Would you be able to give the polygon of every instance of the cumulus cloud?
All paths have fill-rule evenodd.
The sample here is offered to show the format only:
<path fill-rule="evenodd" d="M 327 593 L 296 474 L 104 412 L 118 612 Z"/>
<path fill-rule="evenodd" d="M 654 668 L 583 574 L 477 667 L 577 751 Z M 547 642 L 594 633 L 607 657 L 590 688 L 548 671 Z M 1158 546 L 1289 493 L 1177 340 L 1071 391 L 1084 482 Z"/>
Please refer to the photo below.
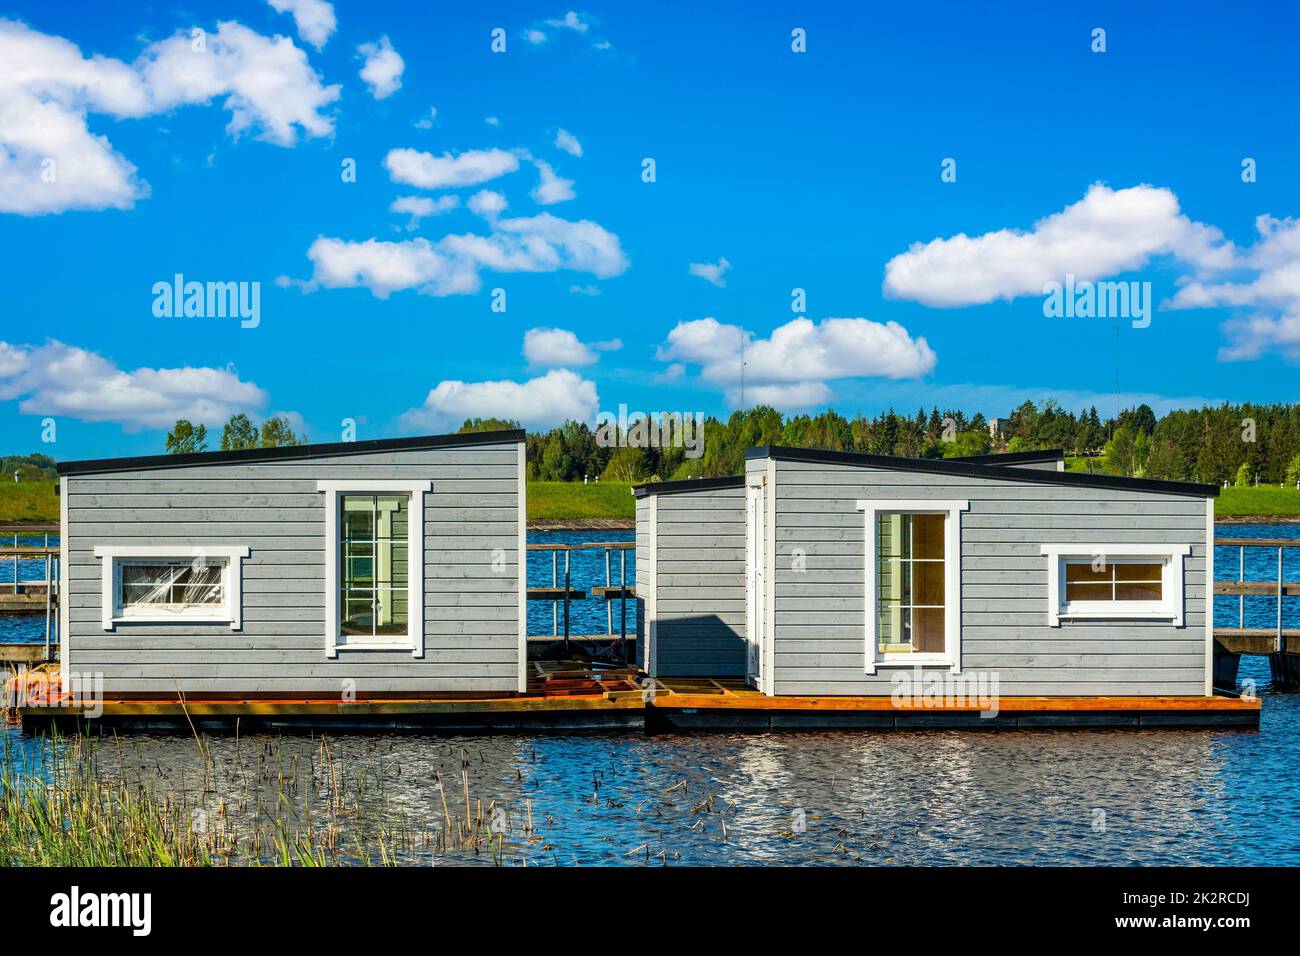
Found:
<path fill-rule="evenodd" d="M 358 48 L 358 53 L 365 59 L 359 75 L 368 86 L 373 97 L 377 100 L 386 98 L 401 88 L 401 77 L 405 68 L 404 60 L 395 50 L 387 36 L 382 36 L 378 42 L 361 44 Z"/>
<path fill-rule="evenodd" d="M 598 352 L 617 350 L 623 346 L 619 339 L 584 344 L 572 331 L 556 328 L 534 328 L 525 332 L 523 352 L 529 365 L 541 368 L 579 367 L 596 363 L 599 357 Z"/>
<path fill-rule="evenodd" d="M 1230 343 L 1219 351 L 1219 359 L 1226 361 L 1254 360 L 1271 351 L 1277 351 L 1292 360 L 1300 360 L 1300 220 L 1262 215 L 1256 218 L 1257 241 L 1237 256 L 1233 269 L 1222 277 L 1200 276 L 1185 282 L 1167 305 L 1174 310 L 1226 306 L 1246 310 L 1245 315 L 1235 316 L 1224 323 L 1223 330 Z"/>
<path fill-rule="evenodd" d="M 595 36 L 593 31 L 596 21 L 590 16 L 573 11 L 568 11 L 561 17 L 546 19 L 524 31 L 523 36 L 528 43 L 535 45 L 546 44 L 552 37 L 564 34 L 568 34 L 584 38 L 594 50 L 608 50 L 613 46 L 609 41 Z"/>
<path fill-rule="evenodd" d="M 424 189 L 441 189 L 474 186 L 518 170 L 520 161 L 515 154 L 502 149 L 470 150 L 455 154 L 447 152 L 440 156 L 408 148 L 391 149 L 383 161 L 392 181 Z"/>
<path fill-rule="evenodd" d="M 535 163 L 539 173 L 539 182 L 530 194 L 539 205 L 550 205 L 574 199 L 573 181 L 558 176 L 549 164 L 538 159 Z"/>
<path fill-rule="evenodd" d="M 437 115 L 438 111 L 436 107 L 431 107 L 427 116 L 422 117 L 414 122 L 414 126 L 419 129 L 425 130 L 433 128 L 436 123 Z"/>
<path fill-rule="evenodd" d="M 705 263 L 690 263 L 688 267 L 688 274 L 701 278 L 718 287 L 725 287 L 726 283 L 724 276 L 732 264 L 723 256 L 715 264 Z"/>
<path fill-rule="evenodd" d="M 593 422 L 598 409 L 597 389 L 594 383 L 567 369 L 553 369 L 542 376 L 521 382 L 507 380 L 478 382 L 442 381 L 429 392 L 423 404 L 404 413 L 402 419 L 407 426 L 435 431 L 457 427 L 468 417 L 493 417 L 518 421 L 526 427 L 535 429 L 552 427 L 569 420 Z"/>
<path fill-rule="evenodd" d="M 492 219 L 499 215 L 507 208 L 507 200 L 503 193 L 485 189 L 477 192 L 470 198 L 467 204 L 472 212 L 485 218 Z"/>
<path fill-rule="evenodd" d="M 312 45 L 318 50 L 322 49 L 329 38 L 336 30 L 337 22 L 332 4 L 323 0 L 267 0 L 271 7 L 279 13 L 288 13 L 292 15 L 299 37 Z"/>
<path fill-rule="evenodd" d="M 399 197 L 393 201 L 389 208 L 391 212 L 410 216 L 407 226 L 408 231 L 416 229 L 423 218 L 444 214 L 458 207 L 460 201 L 456 195 L 441 196 L 436 200 L 428 197 L 412 196 Z"/>
<path fill-rule="evenodd" d="M 659 360 L 700 366 L 700 381 L 722 388 L 729 402 L 739 404 L 742 343 L 744 347 L 745 404 L 768 399 L 779 408 L 802 408 L 825 403 L 831 396 L 827 380 L 866 377 L 901 379 L 921 377 L 933 369 L 937 358 L 924 338 L 914 338 L 896 322 L 879 323 L 860 318 L 827 318 L 816 324 L 806 318 L 797 318 L 775 329 L 768 339 L 760 339 L 738 326 L 720 323 L 711 317 L 677 324 L 657 352 Z"/>
<path fill-rule="evenodd" d="M 557 131 L 554 142 L 556 147 L 576 157 L 581 157 L 584 153 L 581 144 L 575 136 L 562 128 Z"/>
<path fill-rule="evenodd" d="M 1193 221 L 1181 213 L 1177 197 L 1170 190 L 1146 185 L 1117 190 L 1098 184 L 1091 187 L 1082 200 L 1037 222 L 1029 231 L 1003 229 L 973 237 L 963 234 L 915 244 L 885 264 L 884 291 L 888 296 L 940 307 L 966 306 L 1029 295 L 1040 297 L 1047 282 L 1060 282 L 1071 272 L 1077 279 L 1091 281 L 1144 266 L 1152 257 L 1169 254 L 1200 269 L 1226 268 L 1233 262 L 1234 250 L 1217 229 Z"/>
<path fill-rule="evenodd" d="M 324 86 L 302 51 L 288 37 L 267 38 L 235 22 L 219 22 L 216 32 L 194 37 L 187 31 L 148 45 L 132 64 L 97 55 L 85 58 L 75 44 L 6 19 L 0 22 L 0 154 L 0 212 L 36 215 L 82 209 L 128 208 L 149 193 L 132 163 L 114 149 L 107 137 L 90 133 L 87 123 L 91 112 L 119 119 L 138 118 L 216 100 L 231 114 L 226 131 L 236 139 L 248 131 L 278 146 L 292 146 L 300 133 L 317 138 L 333 135 L 333 119 L 321 111 L 338 98 L 339 86 Z"/>
<path fill-rule="evenodd" d="M 18 400 L 21 413 L 72 418 L 82 422 L 117 422 L 129 430 L 169 427 L 182 417 L 198 423 L 219 424 L 238 412 L 253 413 L 266 406 L 267 394 L 254 383 L 242 381 L 234 370 L 203 367 L 121 370 L 112 361 L 95 353 L 52 340 L 41 346 L 16 345 L 0 341 L 0 400 Z"/>
<path fill-rule="evenodd" d="M 568 271 L 587 272 L 601 279 L 622 273 L 629 266 L 617 236 L 590 220 L 569 221 L 544 213 L 536 216 L 492 221 L 493 231 L 487 235 L 462 234 L 446 236 L 435 243 L 422 238 L 398 242 L 386 242 L 372 239 L 357 243 L 321 236 L 307 250 L 315 271 L 306 289 L 364 287 L 381 299 L 393 292 L 412 288 L 434 296 L 476 293 L 481 287 L 480 273 L 485 270 L 503 273 Z"/>

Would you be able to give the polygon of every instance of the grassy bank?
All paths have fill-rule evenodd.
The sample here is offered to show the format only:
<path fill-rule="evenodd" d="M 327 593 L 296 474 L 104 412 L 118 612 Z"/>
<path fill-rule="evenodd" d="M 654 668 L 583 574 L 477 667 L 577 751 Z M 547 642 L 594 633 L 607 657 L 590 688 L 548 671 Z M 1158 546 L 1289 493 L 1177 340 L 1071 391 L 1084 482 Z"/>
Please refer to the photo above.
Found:
<path fill-rule="evenodd" d="M 14 482 L 11 475 L 5 480 L 0 480 L 0 523 L 39 521 L 56 523 L 59 519 L 59 500 L 55 493 L 56 482 L 44 480 L 29 480 Z"/>
<path fill-rule="evenodd" d="M 621 518 L 630 519 L 635 516 L 635 500 L 627 483 L 603 482 L 585 485 L 579 482 L 529 482 L 527 488 L 527 517 L 531 520 L 581 519 L 586 518 Z"/>
<path fill-rule="evenodd" d="M 1300 491 L 1293 488 L 1281 488 L 1272 486 L 1243 487 L 1231 487 L 1222 489 L 1216 503 L 1216 515 L 1223 517 L 1246 515 L 1268 515 L 1291 516 L 1300 515 Z"/>

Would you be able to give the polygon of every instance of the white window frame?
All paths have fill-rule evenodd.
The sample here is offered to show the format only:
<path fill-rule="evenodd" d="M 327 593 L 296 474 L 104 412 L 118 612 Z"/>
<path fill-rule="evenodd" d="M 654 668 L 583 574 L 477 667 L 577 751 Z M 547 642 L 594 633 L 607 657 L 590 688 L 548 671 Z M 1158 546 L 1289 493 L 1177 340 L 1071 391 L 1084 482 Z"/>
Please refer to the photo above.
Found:
<path fill-rule="evenodd" d="M 970 507 L 968 500 L 904 499 L 872 499 L 856 501 L 857 510 L 864 512 L 865 550 L 865 674 L 875 674 L 880 667 L 948 666 L 954 674 L 961 671 L 962 598 L 961 593 L 961 517 Z M 876 597 L 878 546 L 878 515 L 884 513 L 945 514 L 945 653 L 896 653 L 884 658 L 878 650 L 877 631 L 878 612 Z"/>
<path fill-rule="evenodd" d="M 385 480 L 323 480 L 317 482 L 317 491 L 325 493 L 325 656 L 336 659 L 339 650 L 409 651 L 415 659 L 424 657 L 424 494 L 433 491 L 433 481 Z M 404 493 L 409 496 L 408 521 L 408 630 L 406 635 L 342 635 L 338 609 L 339 578 L 340 507 L 342 495 L 390 495 Z"/>
<path fill-rule="evenodd" d="M 237 631 L 242 628 L 242 560 L 251 554 L 248 546 L 205 545 L 200 546 L 96 546 L 93 551 L 95 557 L 101 560 L 101 625 L 104 630 L 111 631 L 119 624 L 154 623 L 228 623 L 231 629 Z M 199 607 L 176 610 L 150 610 L 146 607 L 124 608 L 119 601 L 120 564 L 122 559 L 154 559 L 191 562 L 204 557 L 224 561 L 222 580 L 225 602 L 219 607 Z"/>
<path fill-rule="evenodd" d="M 1043 544 L 1040 551 L 1047 559 L 1047 617 L 1049 626 L 1059 627 L 1062 621 L 1083 620 L 1165 620 L 1177 627 L 1184 626 L 1185 599 L 1184 576 L 1185 559 L 1191 552 L 1191 545 L 1143 544 L 1098 544 Z M 1066 559 L 1095 561 L 1099 557 L 1110 563 L 1110 558 L 1120 559 L 1116 563 L 1144 561 L 1148 563 L 1158 561 L 1163 565 L 1162 584 L 1162 599 L 1158 601 L 1106 601 L 1065 603 L 1064 571 Z"/>

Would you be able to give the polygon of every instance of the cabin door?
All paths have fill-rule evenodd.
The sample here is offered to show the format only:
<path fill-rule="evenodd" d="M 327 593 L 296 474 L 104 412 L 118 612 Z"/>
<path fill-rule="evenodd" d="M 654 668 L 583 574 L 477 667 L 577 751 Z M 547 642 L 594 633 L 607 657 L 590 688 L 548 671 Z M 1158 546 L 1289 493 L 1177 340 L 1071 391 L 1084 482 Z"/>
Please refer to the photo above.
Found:
<path fill-rule="evenodd" d="M 764 661 L 763 646 L 766 607 L 765 514 L 765 489 L 761 483 L 747 487 L 747 610 L 746 633 L 747 659 L 746 669 L 747 683 L 762 690 Z"/>

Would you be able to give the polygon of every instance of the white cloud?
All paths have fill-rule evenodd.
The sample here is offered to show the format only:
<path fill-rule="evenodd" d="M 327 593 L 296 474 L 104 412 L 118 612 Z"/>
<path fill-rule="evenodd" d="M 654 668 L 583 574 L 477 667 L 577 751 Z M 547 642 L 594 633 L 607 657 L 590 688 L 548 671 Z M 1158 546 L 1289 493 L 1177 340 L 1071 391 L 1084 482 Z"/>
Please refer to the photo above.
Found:
<path fill-rule="evenodd" d="M 501 273 L 570 271 L 587 272 L 601 279 L 622 273 L 629 266 L 617 236 L 590 220 L 568 221 L 544 213 L 536 216 L 493 221 L 490 235 L 452 234 L 432 243 L 422 237 L 397 243 L 371 239 L 357 243 L 321 236 L 307 250 L 315 271 L 306 289 L 366 287 L 381 299 L 396 291 L 412 289 L 434 296 L 475 293 L 481 286 L 480 271 L 487 270 Z"/>
<path fill-rule="evenodd" d="M 517 421 L 529 428 L 547 428 L 572 420 L 593 422 L 599 406 L 596 387 L 594 383 L 567 369 L 553 369 L 544 375 L 521 383 L 507 380 L 477 382 L 443 381 L 430 391 L 423 404 L 404 413 L 403 420 L 408 426 L 436 431 L 457 427 L 469 417 L 494 417 Z"/>
<path fill-rule="evenodd" d="M 590 22 L 574 11 L 568 11 L 563 18 L 545 20 L 548 26 L 559 29 L 568 29 L 578 33 L 588 33 L 591 26 Z"/>
<path fill-rule="evenodd" d="M 477 192 L 470 198 L 467 204 L 472 212 L 489 219 L 495 218 L 507 208 L 507 200 L 503 193 L 485 189 Z"/>
<path fill-rule="evenodd" d="M 570 33 L 588 40 L 592 48 L 603 51 L 611 49 L 612 45 L 608 40 L 596 37 L 592 31 L 597 22 L 587 15 L 572 11 L 568 11 L 561 17 L 547 19 L 525 30 L 523 34 L 526 41 L 534 45 L 540 45 L 548 41 L 551 36 L 563 33 Z"/>
<path fill-rule="evenodd" d="M 1217 229 L 1192 221 L 1180 212 L 1178 199 L 1170 190 L 1143 185 L 1117 190 L 1098 184 L 1091 186 L 1082 200 L 1035 223 L 1030 231 L 1002 229 L 972 238 L 964 234 L 923 244 L 917 243 L 885 264 L 884 292 L 889 296 L 939 307 L 966 306 L 1029 295 L 1042 296 L 1045 283 L 1063 281 L 1067 273 L 1088 282 L 1144 266 L 1153 256 L 1170 255 L 1204 270 L 1230 266 L 1235 252 Z"/>
<path fill-rule="evenodd" d="M 535 163 L 540 177 L 537 185 L 530 194 L 539 205 L 551 205 L 574 199 L 573 181 L 558 176 L 549 164 L 538 159 Z"/>
<path fill-rule="evenodd" d="M 454 154 L 446 151 L 441 157 L 412 149 L 401 148 L 389 150 L 384 162 L 392 181 L 426 189 L 454 188 L 477 185 L 518 170 L 520 160 L 513 153 L 500 149 L 472 150 Z"/>
<path fill-rule="evenodd" d="M 290 13 L 293 17 L 299 37 L 320 50 L 337 28 L 337 21 L 332 4 L 323 0 L 267 0 L 271 7 L 280 13 Z"/>
<path fill-rule="evenodd" d="M 738 405 L 742 342 L 744 346 L 746 405 L 756 402 L 758 394 L 767 396 L 780 407 L 804 407 L 825 403 L 831 396 L 826 380 L 867 377 L 901 379 L 921 377 L 933 369 L 937 358 L 924 338 L 913 338 L 897 322 L 879 323 L 860 318 L 827 318 L 816 324 L 806 318 L 797 318 L 775 329 L 769 339 L 755 339 L 752 333 L 734 325 L 721 324 L 711 317 L 677 324 L 657 352 L 658 359 L 701 366 L 700 381 L 722 388 L 729 402 Z"/>
<path fill-rule="evenodd" d="M 1300 360 L 1300 220 L 1262 215 L 1256 218 L 1257 241 L 1237 256 L 1234 272 L 1238 281 L 1202 276 L 1185 282 L 1167 305 L 1174 310 L 1224 306 L 1247 309 L 1247 314 L 1230 318 L 1222 327 L 1230 343 L 1219 351 L 1219 359 L 1226 361 L 1254 360 L 1271 351 L 1278 351 L 1290 360 Z"/>
<path fill-rule="evenodd" d="M 581 157 L 584 153 L 581 144 L 575 136 L 562 128 L 557 131 L 554 142 L 556 147 L 576 157 Z"/>
<path fill-rule="evenodd" d="M 716 264 L 702 263 L 690 263 L 688 267 L 688 273 L 693 276 L 699 277 L 719 288 L 726 286 L 724 275 L 729 270 L 731 265 L 726 258 L 722 256 Z"/>
<path fill-rule="evenodd" d="M 436 107 L 431 107 L 428 115 L 414 122 L 414 126 L 419 129 L 425 130 L 433 128 L 436 123 L 437 115 L 438 111 Z"/>
<path fill-rule="evenodd" d="M 441 196 L 436 200 L 428 197 L 414 196 L 399 197 L 393 201 L 389 208 L 391 212 L 408 215 L 410 219 L 407 226 L 407 230 L 415 230 L 423 218 L 444 214 L 458 207 L 460 202 L 459 197 L 453 195 Z"/>
<path fill-rule="evenodd" d="M 590 297 L 599 296 L 601 292 L 600 288 L 593 284 L 574 284 L 569 287 L 570 294 L 576 294 Z"/>
<path fill-rule="evenodd" d="M 495 116 L 489 116 L 484 118 L 484 123 L 491 126 L 500 128 L 501 123 L 499 117 Z"/>
<path fill-rule="evenodd" d="M 216 32 L 203 34 L 201 49 L 187 31 L 147 46 L 132 64 L 97 55 L 85 59 L 74 44 L 7 19 L 0 24 L 0 155 L 0 212 L 37 215 L 76 209 L 128 208 L 149 193 L 132 163 L 114 149 L 107 137 L 89 132 L 87 115 L 94 113 L 117 118 L 138 118 L 220 98 L 230 117 L 226 130 L 234 139 L 249 131 L 276 145 L 293 146 L 300 131 L 313 138 L 333 135 L 333 119 L 320 111 L 338 98 L 339 86 L 323 86 L 304 54 L 288 37 L 267 38 L 235 22 L 219 22 Z"/>
<path fill-rule="evenodd" d="M 621 339 L 583 344 L 572 331 L 556 328 L 535 328 L 527 331 L 524 338 L 524 355 L 530 366 L 545 368 L 577 367 L 597 363 L 599 352 L 616 350 L 622 347 Z"/>
<path fill-rule="evenodd" d="M 171 427 L 177 419 L 185 418 L 197 423 L 220 424 L 237 412 L 254 413 L 267 404 L 267 394 L 253 383 L 242 381 L 232 368 L 188 367 L 164 369 L 140 368 L 127 373 L 99 354 L 52 340 L 41 346 L 14 345 L 0 341 L 0 400 L 19 400 L 19 409 L 23 414 L 61 416 L 85 422 L 115 422 L 130 430 Z"/>
<path fill-rule="evenodd" d="M 377 43 L 366 43 L 358 46 L 358 52 L 365 60 L 359 75 L 368 86 L 373 97 L 377 100 L 386 98 L 401 88 L 401 77 L 405 68 L 404 60 L 393 48 L 388 36 L 382 36 Z"/>

